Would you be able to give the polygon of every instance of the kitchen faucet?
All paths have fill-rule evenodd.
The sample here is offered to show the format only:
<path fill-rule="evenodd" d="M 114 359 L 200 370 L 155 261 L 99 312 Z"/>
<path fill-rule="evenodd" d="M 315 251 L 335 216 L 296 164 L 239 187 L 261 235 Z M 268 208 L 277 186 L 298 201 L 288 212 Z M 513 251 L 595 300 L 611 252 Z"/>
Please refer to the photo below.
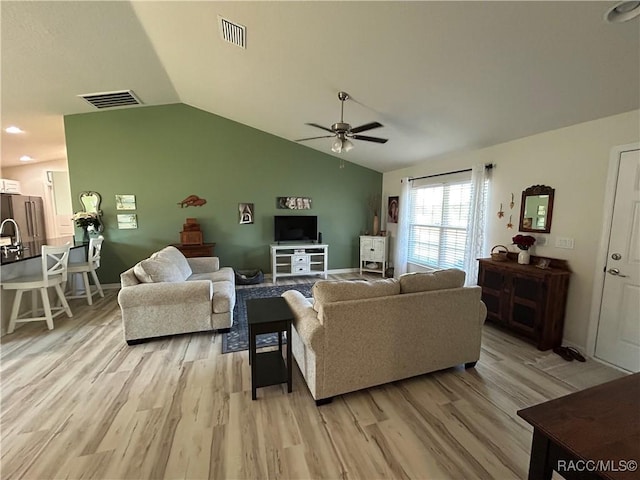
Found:
<path fill-rule="evenodd" d="M 22 244 L 19 226 L 13 219 L 9 218 L 3 221 L 0 225 L 0 236 L 3 234 L 4 227 L 7 222 L 14 224 L 15 236 L 12 245 L 6 249 L 15 250 L 22 250 Z"/>

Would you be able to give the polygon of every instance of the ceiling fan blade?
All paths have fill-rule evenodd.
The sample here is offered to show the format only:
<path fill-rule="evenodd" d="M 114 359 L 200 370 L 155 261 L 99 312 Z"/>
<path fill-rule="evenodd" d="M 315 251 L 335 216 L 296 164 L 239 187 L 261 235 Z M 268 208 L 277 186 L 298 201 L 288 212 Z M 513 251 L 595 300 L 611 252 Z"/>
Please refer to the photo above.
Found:
<path fill-rule="evenodd" d="M 383 125 L 378 122 L 370 122 L 372 123 L 365 124 L 351 129 L 350 132 L 355 134 L 361 132 L 377 128 L 383 127 Z"/>
<path fill-rule="evenodd" d="M 324 138 L 330 138 L 335 136 L 333 135 L 329 135 L 327 136 L 322 136 L 312 137 L 300 139 L 294 140 L 297 142 L 310 140 Z"/>
<path fill-rule="evenodd" d="M 384 144 L 389 140 L 387 139 L 386 139 L 375 137 L 359 135 L 352 135 L 351 138 L 358 140 L 362 140 L 367 141 Z"/>
<path fill-rule="evenodd" d="M 306 125 L 313 126 L 329 132 L 331 133 L 335 133 L 331 129 L 317 124 L 315 123 L 306 123 Z"/>

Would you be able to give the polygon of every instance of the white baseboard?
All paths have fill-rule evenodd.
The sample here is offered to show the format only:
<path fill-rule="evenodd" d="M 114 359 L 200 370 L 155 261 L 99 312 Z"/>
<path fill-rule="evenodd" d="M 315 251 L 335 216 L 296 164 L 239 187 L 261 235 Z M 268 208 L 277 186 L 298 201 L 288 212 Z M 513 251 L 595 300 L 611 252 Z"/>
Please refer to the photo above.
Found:
<path fill-rule="evenodd" d="M 357 268 L 346 268 L 344 269 L 338 269 L 328 270 L 329 275 L 330 274 L 335 274 L 354 273 L 359 273 L 359 269 Z"/>

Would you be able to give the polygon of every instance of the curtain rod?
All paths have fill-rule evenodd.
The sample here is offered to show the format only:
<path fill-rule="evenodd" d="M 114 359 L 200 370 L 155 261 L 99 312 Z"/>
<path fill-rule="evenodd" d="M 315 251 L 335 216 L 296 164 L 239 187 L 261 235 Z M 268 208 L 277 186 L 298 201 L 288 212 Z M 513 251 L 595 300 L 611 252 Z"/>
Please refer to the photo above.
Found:
<path fill-rule="evenodd" d="M 410 181 L 421 179 L 437 177 L 441 176 L 454 174 L 468 172 L 472 171 L 471 167 L 470 169 L 466 169 L 448 172 L 418 177 L 409 178 L 409 182 Z M 487 170 L 491 170 L 494 166 L 494 165 L 490 163 L 491 164 L 485 164 L 485 169 Z"/>

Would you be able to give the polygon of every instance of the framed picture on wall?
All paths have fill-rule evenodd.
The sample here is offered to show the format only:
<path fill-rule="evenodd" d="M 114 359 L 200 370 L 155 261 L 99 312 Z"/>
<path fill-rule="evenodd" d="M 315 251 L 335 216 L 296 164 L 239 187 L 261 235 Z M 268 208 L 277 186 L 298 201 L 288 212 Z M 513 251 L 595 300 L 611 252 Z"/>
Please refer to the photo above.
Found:
<path fill-rule="evenodd" d="M 277 197 L 277 208 L 280 209 L 301 210 L 312 209 L 311 204 L 312 205 L 310 197 Z"/>
<path fill-rule="evenodd" d="M 118 229 L 138 229 L 137 222 L 137 214 L 117 214 Z"/>
<path fill-rule="evenodd" d="M 136 204 L 135 195 L 125 195 L 119 194 L 121 195 L 115 194 L 116 204 L 116 210 L 136 210 Z"/>
<path fill-rule="evenodd" d="M 238 203 L 239 217 L 239 224 L 253 224 L 254 214 L 254 203 Z"/>
<path fill-rule="evenodd" d="M 399 196 L 390 196 L 388 199 L 388 212 L 387 223 L 398 223 L 399 201 Z"/>

